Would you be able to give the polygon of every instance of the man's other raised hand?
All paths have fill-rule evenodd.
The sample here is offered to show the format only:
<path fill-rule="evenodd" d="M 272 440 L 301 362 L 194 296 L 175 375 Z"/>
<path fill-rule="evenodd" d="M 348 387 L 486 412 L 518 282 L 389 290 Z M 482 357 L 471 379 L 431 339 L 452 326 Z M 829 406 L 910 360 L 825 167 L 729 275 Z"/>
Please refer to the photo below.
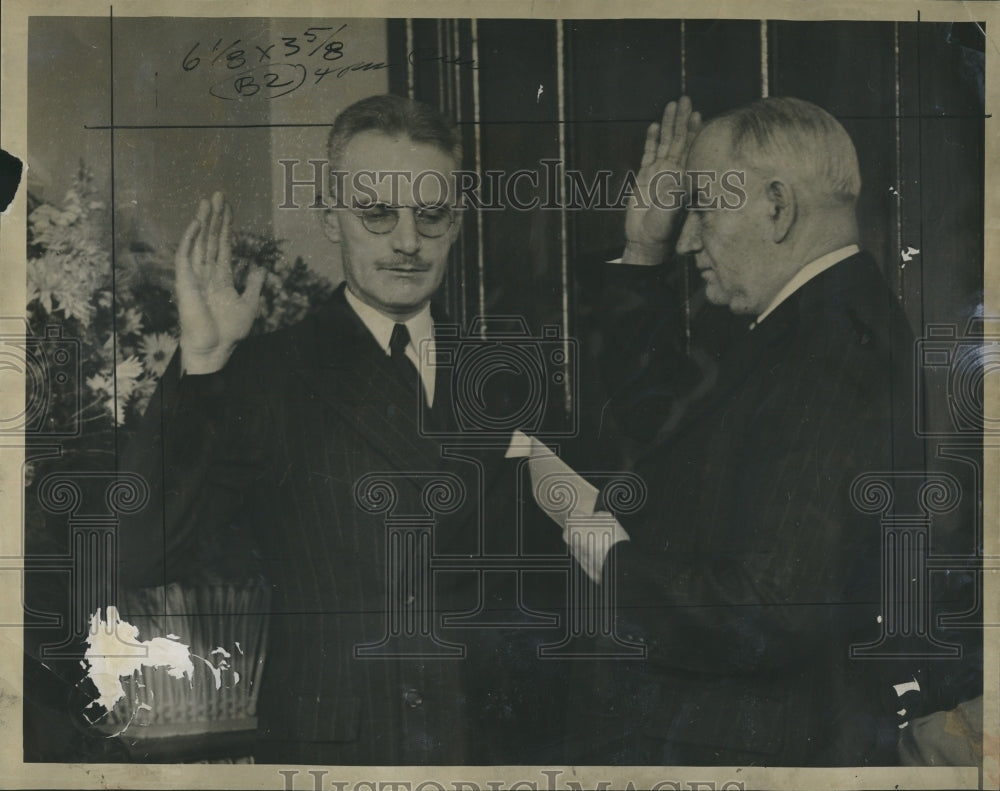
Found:
<path fill-rule="evenodd" d="M 648 127 L 640 169 L 636 176 L 637 194 L 631 199 L 627 208 L 625 224 L 626 248 L 622 259 L 625 264 L 655 265 L 663 262 L 669 256 L 668 241 L 681 218 L 683 202 L 678 193 L 686 187 L 685 168 L 688 151 L 702 124 L 700 113 L 692 111 L 691 99 L 683 95 L 677 102 L 668 102 L 660 123 L 654 122 Z M 651 188 L 656 190 L 656 196 L 651 194 Z"/>
<path fill-rule="evenodd" d="M 182 370 L 189 374 L 208 374 L 222 369 L 238 343 L 248 335 L 258 311 L 259 297 L 266 273 L 260 266 L 254 266 L 249 273 L 242 293 L 237 292 L 234 283 L 231 256 L 231 209 L 221 192 L 215 192 L 210 200 L 201 199 L 196 217 L 186 229 L 175 255 L 175 290 L 181 329 L 180 345 Z"/>

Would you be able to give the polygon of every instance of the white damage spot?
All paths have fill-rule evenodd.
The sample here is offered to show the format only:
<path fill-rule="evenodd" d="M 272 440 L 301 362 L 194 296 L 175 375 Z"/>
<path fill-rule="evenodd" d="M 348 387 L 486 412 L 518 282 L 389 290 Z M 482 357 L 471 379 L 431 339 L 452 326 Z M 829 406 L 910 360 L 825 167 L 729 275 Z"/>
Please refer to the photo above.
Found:
<path fill-rule="evenodd" d="M 542 84 L 539 84 L 536 96 L 536 104 L 540 102 L 540 99 L 543 93 L 544 93 L 544 89 Z"/>
<path fill-rule="evenodd" d="M 901 257 L 904 262 L 908 262 L 912 260 L 914 256 L 919 255 L 920 250 L 912 247 L 908 245 L 905 250 L 901 251 Z"/>
<path fill-rule="evenodd" d="M 223 671 L 228 671 L 232 673 L 233 677 L 233 686 L 239 683 L 240 677 L 239 673 L 233 669 L 227 660 L 231 657 L 231 653 L 221 646 L 212 650 L 209 655 L 212 657 L 221 656 L 222 658 L 217 665 L 210 661 L 201 657 L 196 657 L 205 663 L 214 677 L 215 687 L 218 691 L 222 686 L 222 675 Z"/>
<path fill-rule="evenodd" d="M 91 618 L 91 626 L 85 658 L 89 665 L 88 676 L 98 690 L 98 697 L 91 705 L 99 705 L 110 711 L 126 694 L 120 678 L 130 676 L 144 665 L 164 667 L 171 678 L 192 677 L 194 672 L 189 646 L 168 638 L 156 638 L 146 641 L 138 640 L 138 628 L 121 619 L 116 607 L 110 605 L 107 609 L 107 621 L 102 620 L 100 609 Z"/>
<path fill-rule="evenodd" d="M 898 697 L 900 697 L 910 691 L 920 691 L 920 686 L 916 679 L 913 679 L 912 681 L 894 685 L 893 687 Z"/>
<path fill-rule="evenodd" d="M 208 660 L 201 657 L 198 657 L 209 669 L 212 673 L 214 678 L 216 691 L 217 690 L 221 689 L 222 681 L 221 674 L 223 669 L 228 669 L 228 664 L 223 660 L 218 667 L 214 665 Z"/>

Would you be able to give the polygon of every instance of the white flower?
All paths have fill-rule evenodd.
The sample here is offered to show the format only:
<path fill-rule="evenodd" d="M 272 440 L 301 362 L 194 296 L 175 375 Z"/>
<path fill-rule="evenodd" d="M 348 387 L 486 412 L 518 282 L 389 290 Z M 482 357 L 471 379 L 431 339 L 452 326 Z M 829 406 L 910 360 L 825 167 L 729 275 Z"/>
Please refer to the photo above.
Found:
<path fill-rule="evenodd" d="M 158 379 L 151 371 L 147 371 L 146 375 L 137 381 L 134 396 L 134 400 L 133 404 L 136 410 L 140 415 L 144 413 L 151 397 L 156 390 Z"/>
<path fill-rule="evenodd" d="M 88 388 L 96 394 L 101 392 L 108 393 L 113 392 L 113 383 L 111 379 L 103 374 L 97 374 L 85 380 Z"/>
<path fill-rule="evenodd" d="M 67 267 L 67 258 L 61 254 L 48 252 L 40 258 L 27 261 L 28 289 L 28 304 L 37 299 L 47 313 L 62 311 L 67 318 L 76 318 L 87 325 L 95 311 L 90 301 L 91 292 L 87 283 L 79 282 L 73 277 L 74 269 Z"/>
<path fill-rule="evenodd" d="M 142 375 L 144 369 L 141 361 L 136 356 L 130 356 L 121 361 L 116 365 L 115 372 L 116 385 L 119 393 L 125 391 L 129 396 L 134 391 L 138 377 Z"/>
<path fill-rule="evenodd" d="M 120 334 L 125 335 L 136 333 L 140 333 L 142 329 L 143 319 L 142 311 L 136 308 L 130 308 L 121 312 L 118 318 L 118 330 Z"/>
<path fill-rule="evenodd" d="M 105 394 L 103 405 L 118 425 L 124 424 L 125 408 L 139 386 L 139 378 L 144 371 L 141 361 L 133 356 L 123 360 L 115 366 L 114 376 L 110 377 L 105 374 L 97 374 L 87 379 L 86 383 L 89 388 L 97 394 Z"/>
<path fill-rule="evenodd" d="M 29 304 L 37 299 L 47 313 L 52 313 L 54 302 L 58 302 L 59 296 L 66 288 L 66 282 L 65 273 L 58 261 L 52 256 L 46 255 L 41 258 L 29 259 L 27 263 L 27 300 Z"/>
<path fill-rule="evenodd" d="M 60 211 L 50 204 L 46 203 L 39 206 L 33 211 L 29 217 L 29 221 L 33 233 L 36 239 L 40 239 L 50 232 Z"/>
<path fill-rule="evenodd" d="M 103 405 L 105 409 L 112 417 L 117 425 L 120 426 L 124 424 L 124 416 L 128 398 L 120 392 L 115 395 L 110 395 L 105 398 Z"/>
<path fill-rule="evenodd" d="M 157 377 L 162 376 L 178 344 L 177 340 L 167 333 L 151 333 L 143 336 L 138 348 L 142 355 L 146 369 Z"/>

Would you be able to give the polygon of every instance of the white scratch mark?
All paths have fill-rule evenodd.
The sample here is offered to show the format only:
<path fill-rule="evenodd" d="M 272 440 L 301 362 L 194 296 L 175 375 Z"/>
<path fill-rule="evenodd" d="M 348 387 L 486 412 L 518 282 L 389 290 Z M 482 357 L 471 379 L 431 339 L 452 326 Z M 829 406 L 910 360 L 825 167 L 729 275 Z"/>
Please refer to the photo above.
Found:
<path fill-rule="evenodd" d="M 542 84 L 539 84 L 536 97 L 536 104 L 540 102 L 540 99 L 544 91 L 544 88 Z"/>

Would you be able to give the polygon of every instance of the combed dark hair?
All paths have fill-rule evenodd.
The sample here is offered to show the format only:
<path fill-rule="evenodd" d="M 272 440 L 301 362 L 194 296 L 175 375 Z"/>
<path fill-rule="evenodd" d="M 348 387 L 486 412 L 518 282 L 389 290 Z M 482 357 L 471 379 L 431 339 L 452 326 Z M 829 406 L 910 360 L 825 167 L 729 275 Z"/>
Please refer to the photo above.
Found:
<path fill-rule="evenodd" d="M 793 97 L 770 97 L 722 114 L 717 120 L 726 122 L 730 131 L 732 152 L 757 168 L 772 166 L 795 166 L 804 178 L 837 200 L 854 204 L 860 192 L 861 178 L 855 147 L 844 127 L 829 113 L 813 103 Z"/>
<path fill-rule="evenodd" d="M 373 131 L 391 135 L 405 135 L 415 142 L 434 145 L 452 157 L 457 167 L 461 165 L 462 151 L 461 138 L 453 125 L 434 108 L 422 102 L 391 94 L 369 96 L 348 106 L 337 116 L 328 139 L 328 154 L 332 169 L 341 170 L 343 152 L 350 140 L 362 132 Z"/>

